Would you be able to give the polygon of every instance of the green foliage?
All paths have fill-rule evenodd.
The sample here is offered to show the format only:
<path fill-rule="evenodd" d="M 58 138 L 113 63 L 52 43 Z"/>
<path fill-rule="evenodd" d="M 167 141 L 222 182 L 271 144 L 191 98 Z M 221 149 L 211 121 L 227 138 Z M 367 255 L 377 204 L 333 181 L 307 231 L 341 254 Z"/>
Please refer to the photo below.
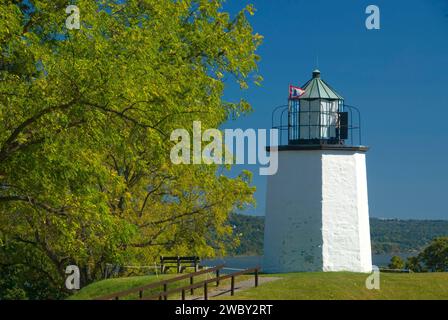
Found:
<path fill-rule="evenodd" d="M 229 250 L 234 256 L 241 255 L 262 255 L 263 253 L 264 222 L 264 217 L 254 216 L 250 216 L 238 214 L 232 214 L 229 219 L 229 223 L 232 227 L 234 237 L 239 239 L 239 244 L 234 248 L 229 248 Z"/>
<path fill-rule="evenodd" d="M 393 256 L 390 261 L 389 265 L 387 266 L 391 269 L 404 269 L 405 265 L 405 264 L 404 260 L 401 257 L 397 256 Z"/>
<path fill-rule="evenodd" d="M 3 295 L 4 300 L 26 300 L 27 298 L 26 291 L 20 288 L 14 287 L 15 288 L 10 288 L 6 289 L 6 291 Z"/>
<path fill-rule="evenodd" d="M 405 268 L 412 271 L 413 272 L 425 272 L 426 270 L 426 268 L 422 265 L 420 260 L 418 256 L 410 256 L 412 257 L 408 257 L 405 264 Z"/>
<path fill-rule="evenodd" d="M 429 246 L 424 249 L 420 256 L 420 258 L 425 265 L 430 271 L 437 272 L 441 272 L 448 271 L 448 237 L 440 237 L 433 240 L 429 245 Z"/>
<path fill-rule="evenodd" d="M 430 241 L 436 237 L 444 236 L 448 235 L 448 221 L 442 220 L 410 220 L 388 219 L 380 219 L 370 218 L 370 224 L 372 243 L 372 251 L 376 254 L 381 254 L 385 253 L 389 254 L 404 253 L 417 253 L 423 249 Z"/>
<path fill-rule="evenodd" d="M 427 271 L 436 272 L 444 272 L 448 271 L 448 237 L 440 237 L 432 240 L 431 242 L 421 253 L 414 257 L 409 258 L 407 264 L 412 271 L 419 272 L 423 272 Z"/>
<path fill-rule="evenodd" d="M 43 291 L 47 297 L 59 297 L 63 292 L 65 265 L 76 264 L 81 268 L 82 286 L 102 277 L 107 264 L 148 264 L 161 253 L 169 254 L 210 256 L 225 250 L 222 240 L 232 232 L 226 221 L 230 212 L 243 208 L 253 200 L 249 177 L 243 173 L 235 179 L 228 178 L 218 167 L 209 165 L 173 166 L 169 160 L 170 132 L 177 128 L 191 128 L 193 120 L 201 120 L 203 129 L 219 127 L 227 118 L 249 112 L 250 106 L 244 101 L 223 101 L 224 75 L 229 75 L 244 88 L 250 79 L 258 79 L 256 72 L 258 57 L 255 52 L 262 38 L 254 33 L 246 17 L 254 9 L 249 6 L 234 17 L 222 10 L 222 1 L 183 0 L 73 1 L 81 12 L 81 30 L 67 30 L 65 26 L 67 0 L 37 0 L 28 2 L 1 0 L 0 14 L 0 273 L 11 272 L 19 275 L 15 283 L 2 283 L 0 294 L 7 296 L 16 288 L 23 288 L 29 298 L 41 298 L 35 289 L 25 287 L 26 279 L 44 278 L 51 292 Z"/>

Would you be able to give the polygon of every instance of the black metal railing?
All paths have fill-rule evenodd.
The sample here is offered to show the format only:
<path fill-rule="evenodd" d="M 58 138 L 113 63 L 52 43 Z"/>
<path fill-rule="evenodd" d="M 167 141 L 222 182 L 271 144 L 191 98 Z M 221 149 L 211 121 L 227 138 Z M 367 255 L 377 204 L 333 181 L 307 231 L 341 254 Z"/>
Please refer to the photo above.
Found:
<path fill-rule="evenodd" d="M 287 105 L 282 105 L 275 108 L 272 113 L 272 129 L 279 129 L 279 145 L 310 144 L 335 144 L 358 145 L 362 145 L 361 130 L 361 117 L 359 109 L 353 106 L 343 104 L 342 110 L 332 111 L 316 111 L 312 110 L 300 111 L 300 108 L 292 108 Z"/>

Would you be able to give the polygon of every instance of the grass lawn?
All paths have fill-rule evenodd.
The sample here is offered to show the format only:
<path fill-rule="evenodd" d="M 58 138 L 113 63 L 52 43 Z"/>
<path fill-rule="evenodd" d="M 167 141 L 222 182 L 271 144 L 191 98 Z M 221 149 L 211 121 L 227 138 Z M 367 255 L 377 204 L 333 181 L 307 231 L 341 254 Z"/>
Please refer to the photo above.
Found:
<path fill-rule="evenodd" d="M 175 275 L 159 275 L 139 276 L 120 278 L 114 278 L 98 281 L 87 286 L 83 288 L 75 294 L 69 297 L 68 299 L 73 300 L 85 300 L 92 299 L 109 294 L 130 289 L 130 288 L 142 286 L 156 281 L 160 281 L 174 276 Z M 137 298 L 138 293 L 133 296 L 126 297 L 129 299 Z"/>
<path fill-rule="evenodd" d="M 281 279 L 263 284 L 256 288 L 252 288 L 242 291 L 236 292 L 232 299 L 266 299 L 289 300 L 306 300 L 321 299 L 328 300 L 353 299 L 357 300 L 376 299 L 384 299 L 388 300 L 397 299 L 401 300 L 410 299 L 448 299 L 448 273 L 413 273 L 409 274 L 385 273 L 380 273 L 380 290 L 368 290 L 365 286 L 366 274 L 342 272 L 336 272 L 332 273 L 297 273 L 268 275 L 273 276 L 280 277 Z M 224 299 L 229 299 L 232 297 L 221 297 Z"/>
<path fill-rule="evenodd" d="M 448 299 L 448 273 L 413 273 L 409 274 L 381 273 L 380 278 L 380 290 L 368 290 L 365 286 L 365 281 L 368 275 L 359 273 L 339 272 L 327 273 L 317 272 L 311 273 L 273 274 L 260 276 L 278 277 L 281 279 L 262 284 L 257 288 L 251 288 L 235 292 L 235 297 L 223 296 L 219 299 L 236 299 L 240 300 L 255 299 L 300 300 L 317 299 L 332 300 L 345 299 Z M 68 299 L 92 299 L 108 294 L 140 286 L 172 277 L 179 276 L 174 274 L 154 276 L 156 275 L 109 279 L 96 282 L 85 287 L 77 293 L 73 295 Z M 188 279 L 168 285 L 170 288 L 184 286 L 189 284 Z M 237 277 L 237 282 L 246 279 L 252 279 L 253 276 Z M 145 291 L 143 296 L 147 296 L 160 290 Z M 126 297 L 125 299 L 137 299 L 137 293 Z M 168 298 L 171 299 L 180 299 L 180 293 Z M 194 295 L 201 295 L 202 289 L 197 289 Z M 224 281 L 221 286 L 229 286 L 228 281 Z M 206 275 L 196 280 L 205 279 Z M 214 286 L 210 285 L 211 291 Z"/>

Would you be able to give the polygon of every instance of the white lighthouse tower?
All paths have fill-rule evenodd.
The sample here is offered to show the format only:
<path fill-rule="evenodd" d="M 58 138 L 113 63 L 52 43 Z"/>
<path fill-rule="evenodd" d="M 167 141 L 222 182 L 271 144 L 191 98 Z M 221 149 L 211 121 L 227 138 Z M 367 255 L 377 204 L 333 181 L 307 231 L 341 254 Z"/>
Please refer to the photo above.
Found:
<path fill-rule="evenodd" d="M 333 271 L 371 272 L 372 268 L 367 186 L 365 154 L 368 148 L 361 145 L 360 120 L 358 109 L 344 104 L 344 99 L 322 79 L 319 71 L 315 70 L 310 81 L 303 86 L 304 93 L 298 97 L 290 95 L 287 106 L 277 108 L 273 114 L 273 127 L 284 131 L 286 142 L 278 146 L 278 151 L 273 148 L 269 152 L 278 152 L 278 172 L 274 175 L 268 177 L 267 188 L 263 271 L 268 272 Z M 275 115 L 279 115 L 279 125 L 275 125 Z"/>

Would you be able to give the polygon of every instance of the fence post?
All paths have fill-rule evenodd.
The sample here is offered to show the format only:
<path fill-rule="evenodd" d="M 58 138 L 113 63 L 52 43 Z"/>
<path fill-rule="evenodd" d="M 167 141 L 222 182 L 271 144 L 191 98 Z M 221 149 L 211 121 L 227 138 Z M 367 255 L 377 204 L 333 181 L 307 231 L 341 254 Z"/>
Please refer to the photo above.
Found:
<path fill-rule="evenodd" d="M 194 285 L 192 284 L 194 283 L 193 276 L 190 276 L 190 285 Z M 194 288 L 191 288 L 191 295 L 195 294 L 194 293 Z"/>
<path fill-rule="evenodd" d="M 204 282 L 204 300 L 208 300 L 207 284 L 207 283 L 208 282 Z"/>
<path fill-rule="evenodd" d="M 180 258 L 181 257 L 177 256 L 177 273 L 181 273 L 181 271 Z"/>
<path fill-rule="evenodd" d="M 185 291 L 183 288 L 182 293 L 182 295 L 181 300 L 185 300 Z"/>
<path fill-rule="evenodd" d="M 160 257 L 161 265 L 161 273 L 165 274 L 163 273 L 165 273 L 164 258 L 163 256 Z"/>
<path fill-rule="evenodd" d="M 259 281 L 258 272 L 258 268 L 256 268 L 255 271 L 255 287 L 258 287 L 258 279 Z"/>
<path fill-rule="evenodd" d="M 216 282 L 216 286 L 219 286 L 220 282 L 219 275 L 220 277 L 220 271 L 218 268 L 216 271 L 216 278 L 217 278 Z"/>
<path fill-rule="evenodd" d="M 231 278 L 231 296 L 235 295 L 234 294 L 234 290 L 235 280 L 234 282 L 235 278 L 233 275 Z"/>
<path fill-rule="evenodd" d="M 141 289 L 139 292 L 139 299 L 142 299 L 143 297 L 143 292 Z"/>
<path fill-rule="evenodd" d="M 164 292 L 164 300 L 167 300 L 167 294 L 166 293 L 167 289 L 167 285 L 165 282 L 163 285 L 164 290 L 163 288 Z"/>

